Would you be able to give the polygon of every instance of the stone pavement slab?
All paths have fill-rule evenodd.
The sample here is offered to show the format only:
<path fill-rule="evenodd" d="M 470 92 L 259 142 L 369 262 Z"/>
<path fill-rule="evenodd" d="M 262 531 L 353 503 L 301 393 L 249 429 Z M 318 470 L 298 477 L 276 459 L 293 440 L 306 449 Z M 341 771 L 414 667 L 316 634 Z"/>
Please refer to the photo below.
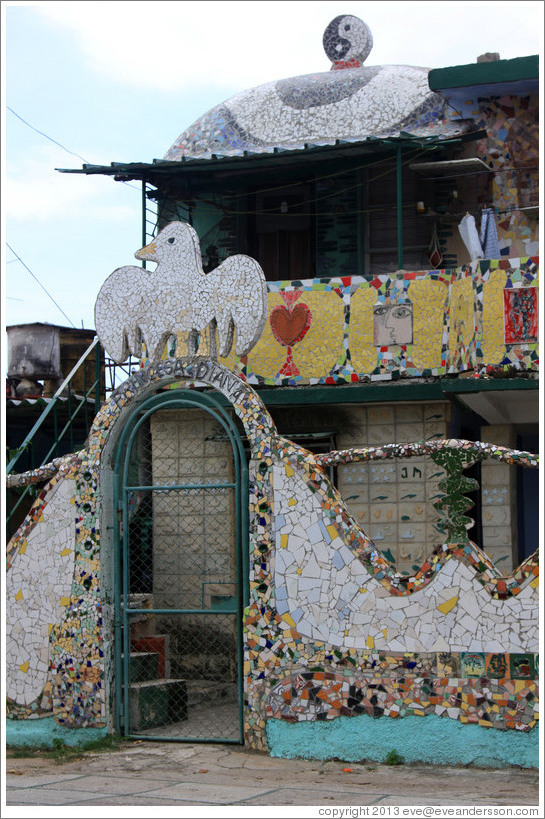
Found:
<path fill-rule="evenodd" d="M 81 775 L 78 779 L 73 778 L 68 781 L 63 781 L 60 787 L 67 791 L 80 791 L 84 789 L 94 794 L 100 793 L 109 794 L 125 794 L 156 791 L 159 785 L 158 779 L 129 776 L 102 776 L 98 774 Z M 44 790 L 54 790 L 58 789 L 58 783 L 49 782 L 42 786 Z M 168 788 L 171 784 L 170 780 L 165 780 L 161 787 Z"/>
<path fill-rule="evenodd" d="M 83 811 L 100 806 L 134 807 L 125 816 L 149 816 L 145 806 L 154 806 L 153 816 L 172 815 L 172 809 L 177 808 L 176 816 L 254 816 L 252 809 L 260 807 L 262 816 L 273 816 L 265 807 L 275 808 L 274 816 L 291 816 L 288 806 L 297 806 L 297 816 L 318 817 L 319 806 L 330 808 L 353 806 L 381 808 L 380 816 L 395 815 L 390 809 L 399 806 L 510 806 L 519 808 L 539 806 L 539 775 L 537 771 L 512 767 L 505 769 L 454 768 L 443 766 L 409 765 L 390 766 L 381 764 L 273 758 L 248 751 L 238 746 L 140 742 L 126 742 L 116 752 L 88 753 L 81 759 L 61 764 L 42 758 L 7 759 L 5 816 L 21 816 L 21 812 L 9 814 L 10 807 L 32 806 L 32 817 L 40 816 L 39 807 L 59 806 L 58 815 L 75 816 L 75 812 L 61 813 L 81 805 L 80 816 L 92 815 Z M 241 806 L 238 814 L 226 813 L 234 806 Z"/>
<path fill-rule="evenodd" d="M 24 789 L 18 788 L 13 790 L 9 789 L 6 804 L 9 805 L 19 805 L 52 806 L 76 805 L 80 804 L 82 800 L 96 799 L 96 793 L 84 789 L 67 791 L 61 788 L 48 790 L 45 788 L 29 787 Z"/>

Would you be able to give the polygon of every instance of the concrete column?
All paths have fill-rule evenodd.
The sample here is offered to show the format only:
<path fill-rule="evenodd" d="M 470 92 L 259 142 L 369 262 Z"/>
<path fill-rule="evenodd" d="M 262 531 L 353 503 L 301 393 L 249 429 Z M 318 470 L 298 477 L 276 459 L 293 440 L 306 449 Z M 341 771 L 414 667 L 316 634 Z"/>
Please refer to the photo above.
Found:
<path fill-rule="evenodd" d="M 516 489 L 516 467 L 489 459 L 481 463 L 482 530 L 483 534 L 483 549 L 505 576 L 509 575 L 518 564 Z M 516 434 L 513 425 L 505 424 L 503 425 L 489 425 L 481 428 L 481 441 L 516 448 Z"/>

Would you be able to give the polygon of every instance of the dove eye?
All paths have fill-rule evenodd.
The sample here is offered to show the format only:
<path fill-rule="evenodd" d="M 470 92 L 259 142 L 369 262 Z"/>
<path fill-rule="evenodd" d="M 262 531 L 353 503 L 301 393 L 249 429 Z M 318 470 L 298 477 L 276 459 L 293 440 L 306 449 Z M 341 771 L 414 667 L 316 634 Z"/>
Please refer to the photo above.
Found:
<path fill-rule="evenodd" d="M 175 237 L 172 237 L 168 239 L 168 243 L 173 244 L 175 241 Z"/>
<path fill-rule="evenodd" d="M 350 29 L 350 25 L 348 24 L 346 25 L 345 25 L 344 29 L 345 31 L 349 31 Z"/>

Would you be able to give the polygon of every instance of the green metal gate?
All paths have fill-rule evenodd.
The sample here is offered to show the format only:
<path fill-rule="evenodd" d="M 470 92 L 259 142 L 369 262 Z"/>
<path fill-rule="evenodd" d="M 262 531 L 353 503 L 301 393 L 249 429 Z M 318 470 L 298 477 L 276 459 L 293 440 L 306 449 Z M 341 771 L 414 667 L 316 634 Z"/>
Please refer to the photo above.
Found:
<path fill-rule="evenodd" d="M 248 551 L 247 466 L 241 438 L 234 422 L 211 393 L 177 389 L 158 393 L 140 404 L 126 423 L 119 442 L 115 464 L 114 488 L 117 513 L 115 583 L 115 686 L 117 730 L 128 737 L 177 741 L 243 743 L 243 682 L 242 611 L 248 596 Z"/>

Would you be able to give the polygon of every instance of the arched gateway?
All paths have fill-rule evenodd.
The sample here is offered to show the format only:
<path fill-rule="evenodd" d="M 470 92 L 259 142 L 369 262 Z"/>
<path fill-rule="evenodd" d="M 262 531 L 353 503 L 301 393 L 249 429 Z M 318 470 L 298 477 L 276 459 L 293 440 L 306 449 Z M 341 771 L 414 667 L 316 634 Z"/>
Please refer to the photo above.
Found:
<path fill-rule="evenodd" d="M 87 444 L 88 466 L 81 481 L 100 482 L 101 509 L 96 509 L 95 538 L 100 537 L 102 585 L 112 589 L 113 644 L 110 648 L 114 673 L 110 678 L 110 699 L 116 730 L 129 736 L 243 742 L 243 687 L 242 614 L 248 603 L 248 469 L 243 438 L 253 453 L 276 432 L 272 421 L 254 391 L 240 379 L 211 359 L 164 359 L 137 371 L 113 393 L 97 416 Z"/>
<path fill-rule="evenodd" d="M 125 735 L 194 740 L 243 742 L 243 678 L 242 615 L 248 600 L 248 473 L 240 429 L 252 440 L 264 426 L 255 424 L 263 409 L 253 391 L 234 375 L 210 360 L 193 360 L 190 364 L 179 359 L 166 361 L 136 372 L 111 399 L 118 407 L 135 388 L 129 416 L 123 413 L 123 427 L 115 448 L 113 492 L 118 524 L 114 526 L 115 676 L 116 725 Z M 199 381 L 215 388 L 233 404 L 226 406 L 220 395 L 195 389 L 156 389 L 181 378 L 180 387 Z"/>

